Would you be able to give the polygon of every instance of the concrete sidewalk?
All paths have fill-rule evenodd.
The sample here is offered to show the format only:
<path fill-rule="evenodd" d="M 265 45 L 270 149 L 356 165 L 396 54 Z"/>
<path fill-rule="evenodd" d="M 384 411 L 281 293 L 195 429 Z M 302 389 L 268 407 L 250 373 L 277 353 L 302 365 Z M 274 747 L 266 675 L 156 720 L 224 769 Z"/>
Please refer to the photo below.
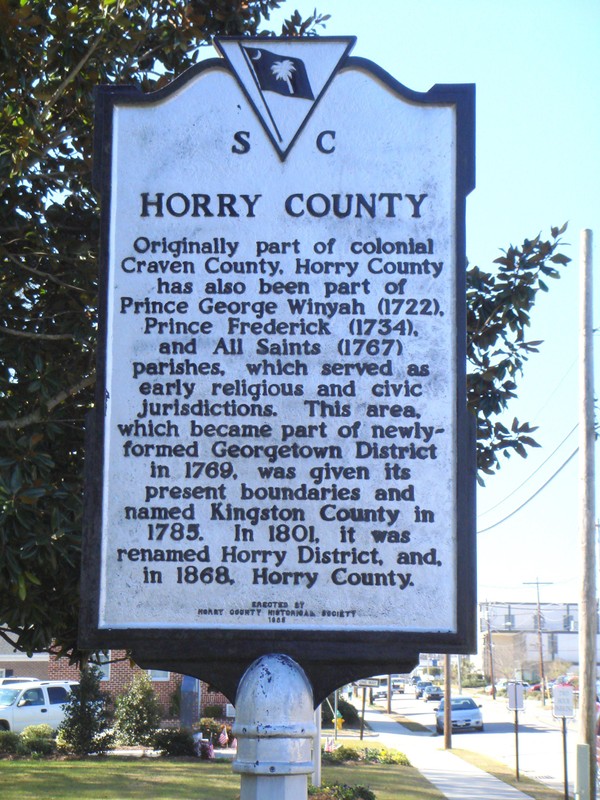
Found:
<path fill-rule="evenodd" d="M 429 733 L 413 733 L 382 712 L 365 711 L 365 719 L 373 733 L 377 734 L 377 740 L 406 754 L 412 765 L 450 800 L 527 800 L 530 796 L 501 781 L 488 773 L 473 766 L 449 751 L 443 750 L 443 738 Z"/>

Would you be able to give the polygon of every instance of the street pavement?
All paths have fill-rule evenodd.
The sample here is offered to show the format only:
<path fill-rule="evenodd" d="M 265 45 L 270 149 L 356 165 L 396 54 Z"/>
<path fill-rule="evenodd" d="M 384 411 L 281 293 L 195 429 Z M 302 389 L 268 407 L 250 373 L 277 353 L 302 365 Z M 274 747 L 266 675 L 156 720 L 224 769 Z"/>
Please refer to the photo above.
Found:
<path fill-rule="evenodd" d="M 379 741 L 406 754 L 413 766 L 426 778 L 439 789 L 448 800 L 523 800 L 531 796 L 499 780 L 490 774 L 471 765 L 453 753 L 443 749 L 443 738 L 430 733 L 414 733 L 398 723 L 383 712 L 370 710 L 365 712 L 365 720 Z"/>

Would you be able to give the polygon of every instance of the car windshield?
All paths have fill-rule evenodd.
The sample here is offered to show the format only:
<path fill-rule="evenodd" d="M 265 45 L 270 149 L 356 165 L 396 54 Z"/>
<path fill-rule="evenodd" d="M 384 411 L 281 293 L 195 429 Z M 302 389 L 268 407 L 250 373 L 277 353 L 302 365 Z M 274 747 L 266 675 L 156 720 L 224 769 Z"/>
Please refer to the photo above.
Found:
<path fill-rule="evenodd" d="M 466 697 L 462 698 L 451 698 L 451 710 L 463 710 L 477 708 L 477 706 L 473 699 Z M 444 701 L 442 700 L 438 710 L 442 711 L 444 707 Z"/>
<path fill-rule="evenodd" d="M 0 687 L 0 707 L 5 707 L 13 704 L 19 694 L 19 690 L 8 688 Z"/>
<path fill-rule="evenodd" d="M 474 701 L 470 698 L 458 698 L 451 700 L 451 708 L 455 710 L 470 709 L 477 707 Z"/>

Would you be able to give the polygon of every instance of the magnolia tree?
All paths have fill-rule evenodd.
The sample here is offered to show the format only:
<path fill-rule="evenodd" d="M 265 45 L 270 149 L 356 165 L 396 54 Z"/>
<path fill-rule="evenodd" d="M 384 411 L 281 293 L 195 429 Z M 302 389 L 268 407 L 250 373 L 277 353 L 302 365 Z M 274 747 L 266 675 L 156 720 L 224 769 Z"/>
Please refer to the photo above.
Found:
<path fill-rule="evenodd" d="M 0 105 L 0 259 L 0 635 L 23 652 L 48 650 L 80 659 L 76 644 L 82 511 L 85 412 L 94 404 L 99 220 L 98 199 L 92 188 L 93 91 L 98 84 L 137 84 L 144 91 L 156 90 L 197 61 L 201 48 L 207 46 L 215 35 L 268 34 L 269 14 L 284 4 L 278 0 L 192 0 L 187 4 L 173 0 L 93 0 L 79 5 L 65 0 L 0 0 L 0 55 L 3 66 L 3 101 Z M 525 454 L 534 443 L 529 424 L 504 421 L 524 364 L 539 343 L 526 340 L 530 312 L 546 278 L 558 277 L 558 268 L 569 261 L 559 250 L 562 229 L 552 229 L 548 240 L 538 237 L 506 251 L 488 271 L 475 266 L 468 270 L 468 404 L 478 420 L 478 468 L 482 475 L 497 471 L 500 452 Z M 327 18 L 316 13 L 304 21 L 295 11 L 277 35 L 316 35 Z"/>

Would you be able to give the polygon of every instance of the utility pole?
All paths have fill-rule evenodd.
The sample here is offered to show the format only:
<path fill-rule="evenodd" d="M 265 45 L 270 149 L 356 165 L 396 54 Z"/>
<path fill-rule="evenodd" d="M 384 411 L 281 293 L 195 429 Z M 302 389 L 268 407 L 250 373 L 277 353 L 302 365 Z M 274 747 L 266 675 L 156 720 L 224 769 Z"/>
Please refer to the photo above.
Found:
<path fill-rule="evenodd" d="M 488 649 L 490 668 L 490 674 L 492 690 L 492 696 L 493 700 L 496 700 L 496 691 L 494 670 L 493 649 L 492 637 L 490 620 L 489 603 L 486 603 L 486 613 L 487 631 Z"/>
<path fill-rule="evenodd" d="M 457 653 L 457 692 L 460 696 L 462 693 L 462 664 L 461 655 Z"/>
<path fill-rule="evenodd" d="M 451 655 L 447 654 L 444 657 L 444 749 L 448 750 L 452 748 L 452 734 L 451 711 Z"/>
<path fill-rule="evenodd" d="M 545 706 L 546 686 L 544 666 L 543 641 L 540 596 L 539 589 L 540 585 L 552 585 L 552 582 L 540 582 L 537 577 L 535 582 L 524 582 L 524 585 L 535 585 L 537 590 L 537 630 L 538 638 L 539 660 L 539 666 L 541 682 L 542 705 Z"/>
<path fill-rule="evenodd" d="M 596 799 L 596 648 L 597 626 L 595 517 L 595 502 L 594 495 L 595 473 L 594 446 L 595 442 L 594 419 L 593 342 L 592 253 L 592 231 L 583 229 L 580 240 L 580 332 L 579 365 L 580 402 L 579 443 L 580 523 L 581 586 L 579 612 L 579 686 L 580 694 L 579 743 L 589 747 L 589 783 L 591 800 Z"/>

